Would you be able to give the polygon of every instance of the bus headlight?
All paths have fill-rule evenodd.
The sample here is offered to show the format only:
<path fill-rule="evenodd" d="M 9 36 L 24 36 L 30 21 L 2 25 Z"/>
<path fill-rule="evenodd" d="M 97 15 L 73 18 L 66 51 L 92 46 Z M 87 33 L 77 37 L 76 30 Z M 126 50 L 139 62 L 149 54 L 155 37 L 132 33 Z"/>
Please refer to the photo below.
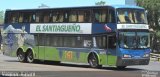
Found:
<path fill-rule="evenodd" d="M 131 58 L 131 55 L 124 54 L 123 57 L 126 58 Z"/>
<path fill-rule="evenodd" d="M 144 54 L 143 57 L 149 57 L 151 55 L 147 54 Z"/>

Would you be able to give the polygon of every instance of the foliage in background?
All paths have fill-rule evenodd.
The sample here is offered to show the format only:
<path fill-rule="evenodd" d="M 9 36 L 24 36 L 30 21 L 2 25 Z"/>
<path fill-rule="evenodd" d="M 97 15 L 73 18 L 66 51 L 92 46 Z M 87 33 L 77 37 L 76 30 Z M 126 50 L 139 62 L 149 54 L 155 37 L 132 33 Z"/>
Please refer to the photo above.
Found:
<path fill-rule="evenodd" d="M 140 6 L 144 7 L 145 8 L 147 12 L 148 22 L 150 26 L 150 28 L 152 28 L 154 30 L 159 31 L 160 29 L 160 25 L 158 20 L 160 19 L 160 0 L 137 0 L 137 4 Z"/>
<path fill-rule="evenodd" d="M 103 6 L 107 3 L 104 1 L 98 1 L 100 2 L 96 2 L 95 5 L 99 6 Z"/>
<path fill-rule="evenodd" d="M 0 24 L 3 24 L 4 20 L 4 11 L 0 11 Z"/>
<path fill-rule="evenodd" d="M 38 5 L 38 8 L 49 8 L 49 6 L 45 4 L 42 3 L 39 7 Z"/>
<path fill-rule="evenodd" d="M 159 40 L 160 38 L 160 31 L 159 31 L 155 33 L 157 34 L 156 35 Z"/>
<path fill-rule="evenodd" d="M 149 24 L 151 30 L 152 28 L 153 32 L 151 39 L 151 47 L 153 52 L 160 52 L 160 0 L 137 0 L 137 5 L 145 8 L 147 13 L 148 24 Z"/>

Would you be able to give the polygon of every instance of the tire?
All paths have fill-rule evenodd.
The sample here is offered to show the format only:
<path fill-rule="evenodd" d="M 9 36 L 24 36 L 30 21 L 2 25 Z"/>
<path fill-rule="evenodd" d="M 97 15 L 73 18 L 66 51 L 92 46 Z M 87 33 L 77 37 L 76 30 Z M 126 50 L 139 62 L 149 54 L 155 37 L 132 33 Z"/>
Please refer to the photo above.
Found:
<path fill-rule="evenodd" d="M 18 60 L 21 62 L 26 62 L 25 53 L 22 51 L 18 51 L 17 54 Z"/>
<path fill-rule="evenodd" d="M 27 60 L 28 63 L 33 63 L 34 61 L 34 57 L 32 52 L 30 50 L 27 54 L 27 58 L 26 56 Z"/>
<path fill-rule="evenodd" d="M 128 66 L 117 66 L 117 69 L 124 69 Z"/>
<path fill-rule="evenodd" d="M 101 68 L 102 66 L 103 65 L 99 65 L 98 59 L 96 55 L 94 54 L 92 55 L 90 55 L 88 60 L 89 64 L 92 68 Z"/>

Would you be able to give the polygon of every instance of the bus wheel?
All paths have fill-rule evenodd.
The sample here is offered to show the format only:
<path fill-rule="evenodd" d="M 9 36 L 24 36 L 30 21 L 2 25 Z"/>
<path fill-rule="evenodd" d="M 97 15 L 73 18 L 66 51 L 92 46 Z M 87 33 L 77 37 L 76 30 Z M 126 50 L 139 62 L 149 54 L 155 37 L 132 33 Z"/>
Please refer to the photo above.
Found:
<path fill-rule="evenodd" d="M 32 63 L 34 60 L 33 54 L 30 50 L 27 54 L 27 62 Z"/>
<path fill-rule="evenodd" d="M 25 62 L 26 61 L 25 58 L 25 53 L 21 51 L 18 51 L 17 54 L 18 60 L 21 62 Z"/>
<path fill-rule="evenodd" d="M 118 69 L 124 69 L 128 66 L 117 66 Z"/>
<path fill-rule="evenodd" d="M 89 64 L 92 68 L 99 68 L 103 66 L 99 65 L 97 56 L 94 54 L 92 55 L 90 55 L 88 60 Z"/>

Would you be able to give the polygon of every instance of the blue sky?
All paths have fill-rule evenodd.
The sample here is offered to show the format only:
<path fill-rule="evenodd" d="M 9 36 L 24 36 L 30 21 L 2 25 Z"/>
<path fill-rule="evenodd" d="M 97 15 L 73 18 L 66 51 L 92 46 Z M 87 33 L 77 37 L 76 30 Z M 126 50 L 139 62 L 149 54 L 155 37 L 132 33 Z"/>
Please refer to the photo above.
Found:
<path fill-rule="evenodd" d="M 42 5 L 40 4 L 45 4 L 52 8 L 57 7 L 65 7 L 80 6 L 92 6 L 96 4 L 94 3 L 102 0 L 1 0 L 0 3 L 0 10 L 4 10 L 5 11 L 7 9 L 27 9 L 38 8 L 38 6 Z M 125 0 L 103 0 L 101 1 L 106 1 L 106 4 L 111 5 L 123 5 L 125 4 Z"/>

